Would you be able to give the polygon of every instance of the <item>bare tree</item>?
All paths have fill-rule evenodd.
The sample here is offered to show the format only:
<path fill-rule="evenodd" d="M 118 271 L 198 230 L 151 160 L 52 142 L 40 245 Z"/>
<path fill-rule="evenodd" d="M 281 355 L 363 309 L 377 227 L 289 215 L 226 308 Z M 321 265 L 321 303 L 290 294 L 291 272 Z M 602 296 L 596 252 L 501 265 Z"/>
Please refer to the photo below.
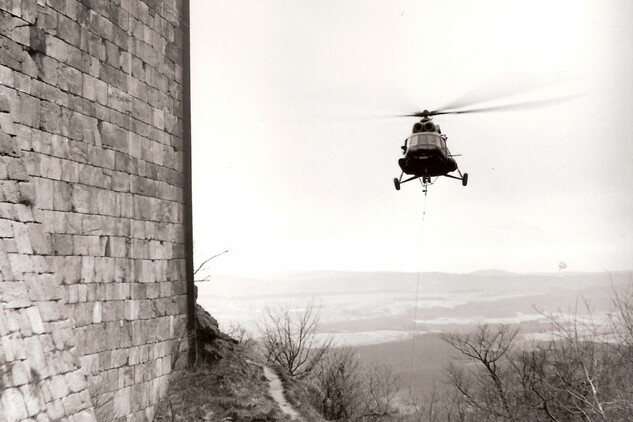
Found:
<path fill-rule="evenodd" d="M 513 385 L 516 407 L 515 413 L 524 420 L 537 421 L 558 421 L 562 414 L 558 410 L 556 404 L 557 396 L 546 388 L 551 373 L 549 368 L 552 351 L 551 343 L 539 344 L 534 344 L 512 353 L 508 360 L 514 371 Z"/>
<path fill-rule="evenodd" d="M 321 341 L 317 341 L 316 334 L 319 323 L 319 310 L 316 306 L 311 301 L 303 311 L 291 311 L 288 306 L 267 309 L 263 324 L 258 325 L 264 356 L 268 362 L 279 365 L 287 370 L 292 377 L 303 378 L 312 371 L 330 348 L 332 343 L 332 337 L 327 337 Z"/>
<path fill-rule="evenodd" d="M 392 367 L 382 364 L 362 364 L 353 350 L 349 347 L 332 348 L 324 357 L 309 378 L 320 394 L 318 400 L 321 413 L 327 420 L 340 421 L 363 421 L 372 422 L 401 420 L 401 413 L 399 407 L 396 403 L 396 396 L 400 387 L 400 380 L 393 372 Z"/>
<path fill-rule="evenodd" d="M 553 337 L 548 341 L 513 345 L 518 330 L 503 326 L 492 328 L 483 325 L 475 333 L 445 335 L 444 339 L 462 354 L 465 360 L 453 363 L 447 370 L 449 384 L 457 395 L 452 407 L 446 408 L 445 416 L 451 420 L 504 421 L 624 421 L 633 421 L 633 291 L 630 286 L 625 291 L 615 291 L 614 308 L 607 318 L 596 318 L 588 301 L 584 300 L 567 314 L 560 313 L 548 315 Z"/>
<path fill-rule="evenodd" d="M 608 343 L 615 358 L 615 363 L 618 369 L 618 373 L 614 374 L 617 380 L 618 387 L 613 398 L 613 406 L 616 410 L 618 414 L 633 416 L 633 282 L 630 281 L 627 287 L 620 292 L 613 289 L 614 293 L 614 312 L 609 315 L 610 331 L 613 333 L 614 341 Z"/>
<path fill-rule="evenodd" d="M 351 421 L 359 414 L 362 402 L 362 380 L 360 363 L 351 348 L 346 347 L 338 349 L 331 349 L 318 364 L 311 376 L 312 381 L 319 393 L 318 400 L 321 414 L 328 420 L 337 421 Z"/>
<path fill-rule="evenodd" d="M 595 320 L 589 301 L 583 299 L 584 316 L 579 316 L 578 307 L 567 317 L 548 315 L 556 337 L 551 343 L 547 361 L 548 376 L 542 386 L 542 391 L 554 398 L 553 402 L 561 415 L 567 418 L 574 418 L 585 421 L 627 421 L 633 419 L 633 364 L 631 334 L 633 310 L 633 291 L 630 286 L 622 292 L 618 292 L 614 289 L 614 308 L 606 320 Z"/>
<path fill-rule="evenodd" d="M 493 329 L 486 325 L 481 325 L 474 333 L 462 334 L 446 334 L 441 337 L 468 359 L 474 361 L 483 372 L 473 375 L 464 369 L 463 365 L 451 365 L 447 371 L 451 385 L 458 390 L 469 405 L 483 414 L 491 416 L 497 420 L 515 420 L 515 416 L 504 365 L 503 360 L 509 351 L 513 341 L 519 330 L 506 325 L 501 325 Z"/>
<path fill-rule="evenodd" d="M 364 377 L 364 407 L 362 419 L 374 422 L 395 420 L 399 413 L 396 403 L 396 395 L 400 388 L 400 379 L 394 373 L 390 366 L 379 364 L 371 365 L 365 372 Z"/>
<path fill-rule="evenodd" d="M 623 353 L 623 358 L 633 361 L 633 346 L 633 280 L 629 285 L 620 291 L 612 287 L 614 296 L 613 301 L 613 311 L 609 316 L 610 330 L 613 334 L 616 344 L 624 346 L 620 349 Z"/>

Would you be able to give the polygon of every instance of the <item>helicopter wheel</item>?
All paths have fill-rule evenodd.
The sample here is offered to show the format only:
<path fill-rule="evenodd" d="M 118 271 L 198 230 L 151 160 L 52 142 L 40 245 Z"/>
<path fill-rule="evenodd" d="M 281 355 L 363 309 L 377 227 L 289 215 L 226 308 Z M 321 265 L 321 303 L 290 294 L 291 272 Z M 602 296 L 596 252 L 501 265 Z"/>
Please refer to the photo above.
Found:
<path fill-rule="evenodd" d="M 395 187 L 396 190 L 400 190 L 400 182 L 397 177 L 393 179 Z"/>
<path fill-rule="evenodd" d="M 464 187 L 467 186 L 468 180 L 468 173 L 464 173 L 462 177 L 462 184 Z"/>

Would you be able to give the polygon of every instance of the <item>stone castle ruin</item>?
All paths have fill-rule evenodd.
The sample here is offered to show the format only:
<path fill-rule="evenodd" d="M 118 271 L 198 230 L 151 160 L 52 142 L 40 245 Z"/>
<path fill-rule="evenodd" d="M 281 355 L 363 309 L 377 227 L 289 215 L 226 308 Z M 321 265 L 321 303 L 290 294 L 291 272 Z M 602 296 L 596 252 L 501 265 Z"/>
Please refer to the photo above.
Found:
<path fill-rule="evenodd" d="M 188 93 L 188 4 L 185 0 L 0 0 L 0 421 L 33 421 L 152 420 L 158 400 L 164 395 L 188 327 L 188 258 L 187 223 Z"/>

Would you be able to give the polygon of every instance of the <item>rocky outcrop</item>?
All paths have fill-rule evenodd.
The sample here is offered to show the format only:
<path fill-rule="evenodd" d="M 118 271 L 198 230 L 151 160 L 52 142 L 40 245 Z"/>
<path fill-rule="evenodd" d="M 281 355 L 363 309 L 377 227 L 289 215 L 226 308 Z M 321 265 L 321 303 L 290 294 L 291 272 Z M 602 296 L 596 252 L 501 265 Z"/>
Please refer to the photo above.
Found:
<path fill-rule="evenodd" d="M 220 331 L 218 322 L 205 310 L 197 303 L 195 308 L 196 320 L 196 331 L 198 346 L 198 358 L 206 362 L 212 362 L 223 358 L 227 351 L 233 351 L 235 346 L 238 342 Z"/>

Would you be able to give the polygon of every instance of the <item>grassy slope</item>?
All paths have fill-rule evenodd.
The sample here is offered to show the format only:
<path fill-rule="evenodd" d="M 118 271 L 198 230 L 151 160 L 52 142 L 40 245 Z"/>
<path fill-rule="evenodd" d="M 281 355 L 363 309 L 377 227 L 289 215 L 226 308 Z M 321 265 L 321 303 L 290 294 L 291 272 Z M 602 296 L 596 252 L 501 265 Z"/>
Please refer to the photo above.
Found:
<path fill-rule="evenodd" d="M 253 362 L 244 350 L 239 346 L 231 350 L 227 348 L 222 350 L 222 358 L 211 363 L 201 363 L 190 369 L 181 372 L 172 379 L 167 396 L 158 404 L 155 422 L 190 421 L 242 421 L 246 422 L 291 420 L 283 414 L 269 393 L 269 384 L 265 377 L 261 366 Z M 318 422 L 323 421 L 310 405 L 309 388 L 298 382 L 279 374 L 286 389 L 286 399 L 302 416 L 306 422 Z"/>
<path fill-rule="evenodd" d="M 239 350 L 225 352 L 223 358 L 210 364 L 200 364 L 175 376 L 171 383 L 167 396 L 159 404 L 155 421 L 182 421 L 199 420 L 270 421 L 283 420 L 281 412 L 268 392 L 268 383 L 265 378 L 261 366 L 247 362 Z"/>

